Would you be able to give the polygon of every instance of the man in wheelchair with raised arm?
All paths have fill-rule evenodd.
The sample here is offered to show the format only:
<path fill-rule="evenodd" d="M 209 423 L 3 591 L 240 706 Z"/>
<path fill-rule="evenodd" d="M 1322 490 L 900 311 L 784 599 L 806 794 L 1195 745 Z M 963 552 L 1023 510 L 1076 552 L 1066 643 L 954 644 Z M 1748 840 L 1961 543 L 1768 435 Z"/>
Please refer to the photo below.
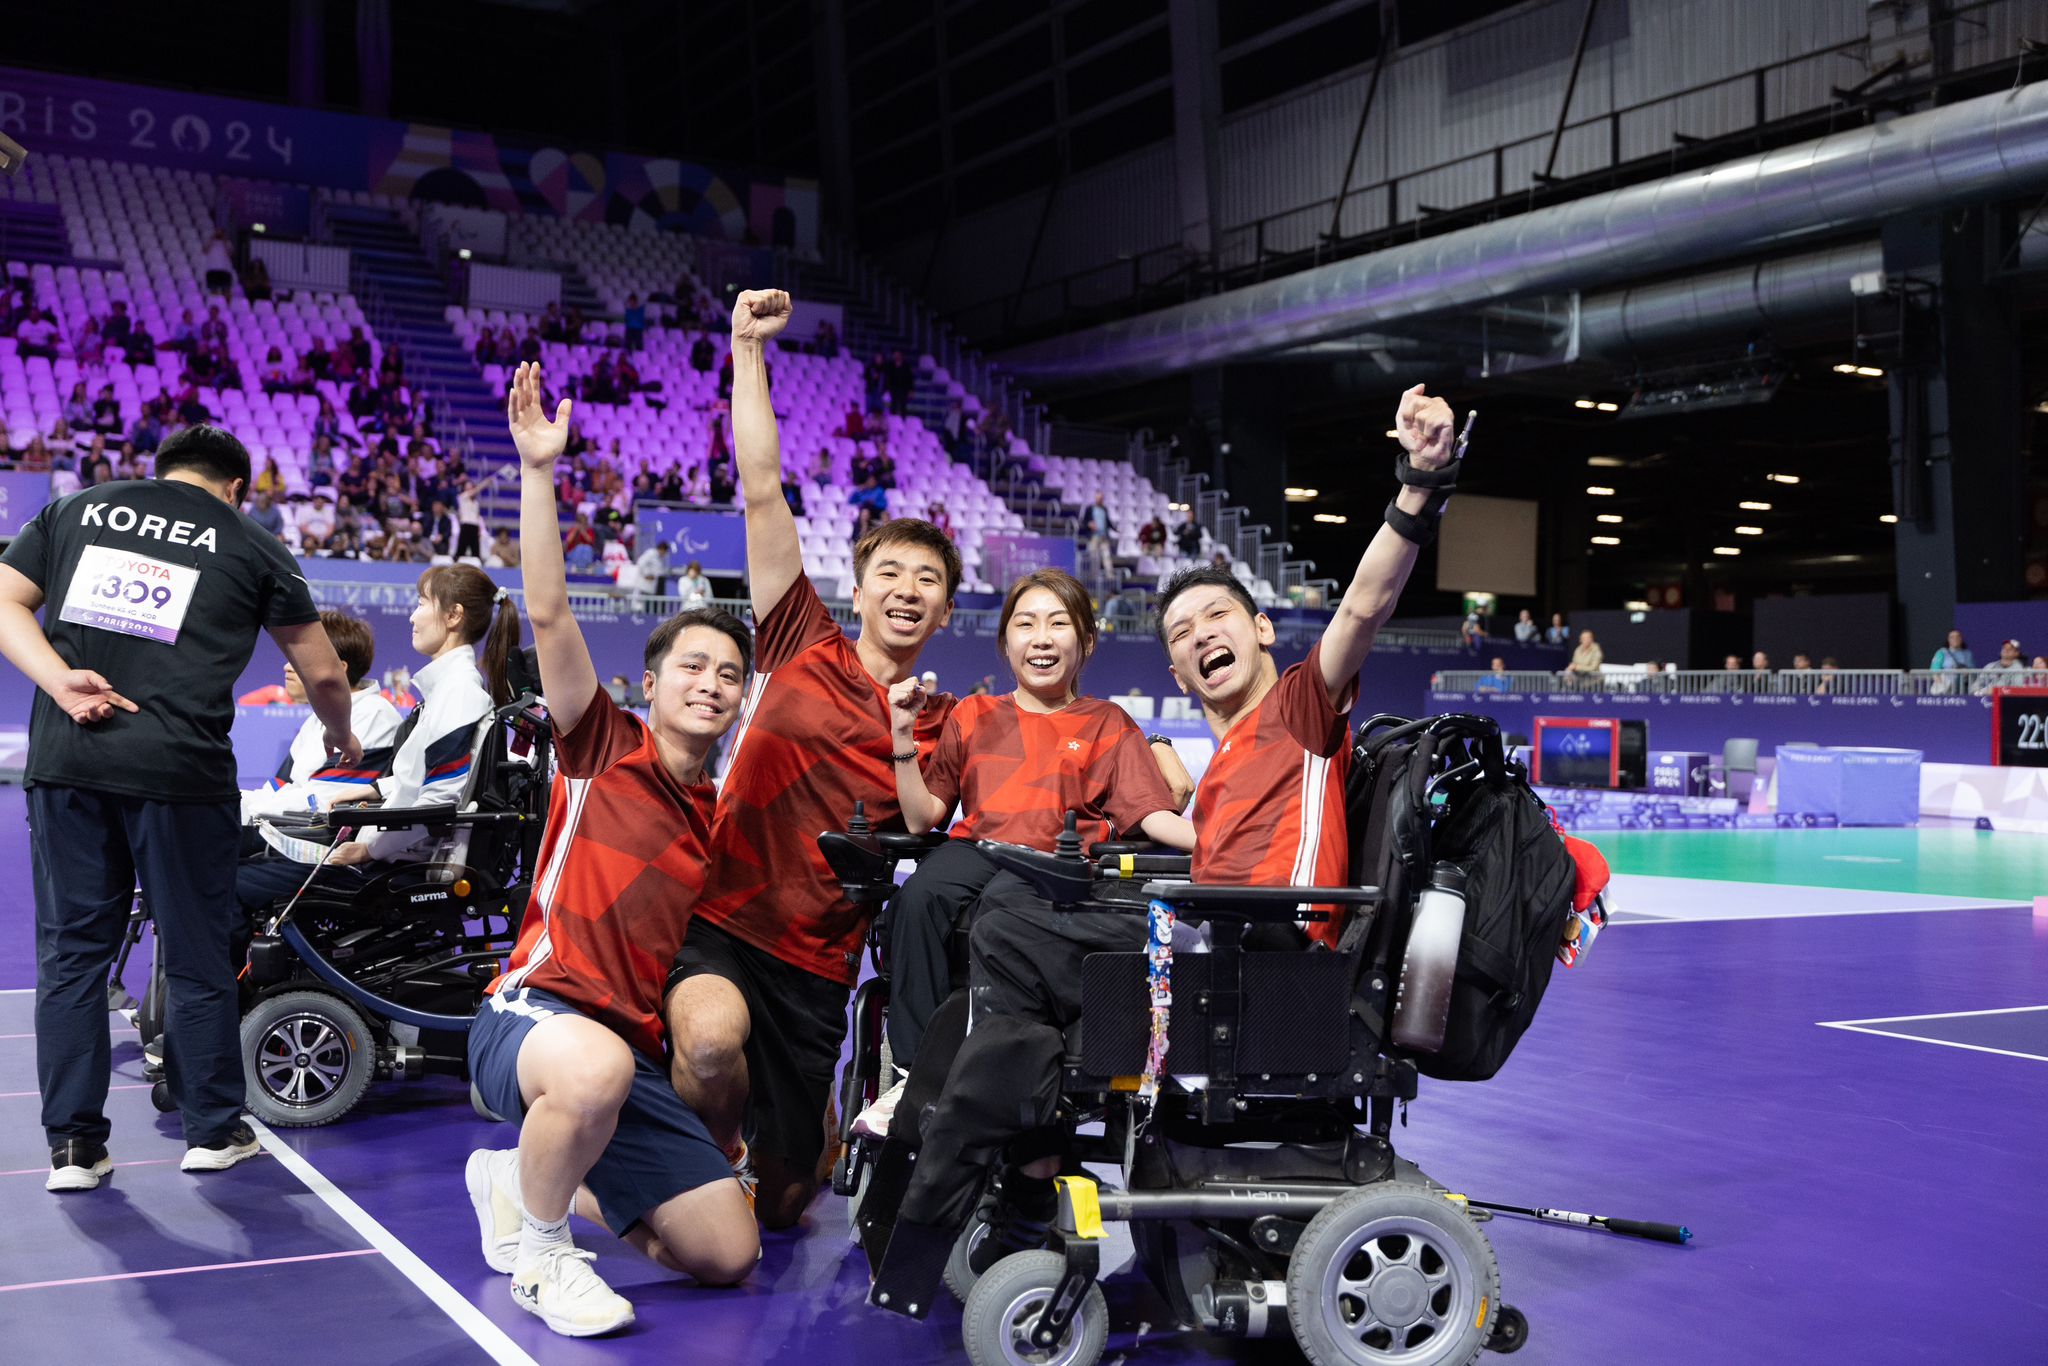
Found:
<path fill-rule="evenodd" d="M 1380 889 L 1353 885 L 1346 801 L 1352 707 L 1360 668 L 1456 483 L 1451 409 L 1417 387 L 1400 401 L 1400 488 L 1320 642 L 1283 674 L 1271 656 L 1275 628 L 1228 572 L 1200 567 L 1177 576 L 1162 594 L 1158 627 L 1177 684 L 1200 701 L 1219 747 L 1196 795 L 1192 883 L 1148 882 L 1146 915 L 1108 886 L 1149 862 L 1114 854 L 1095 867 L 1080 858 L 985 844 L 984 851 L 1033 889 L 985 900 L 970 936 L 967 1034 L 932 1024 L 859 1215 L 861 1239 L 876 1270 L 871 1303 L 922 1318 L 940 1277 L 969 1303 L 964 1329 L 970 1359 L 1094 1361 L 1107 1331 L 1101 1293 L 1091 1288 L 1102 1207 L 1130 1221 L 1140 1257 L 1184 1323 L 1255 1336 L 1289 1321 L 1289 1287 L 1327 1307 L 1294 1326 L 1311 1360 L 1468 1361 L 1504 1326 L 1492 1253 L 1474 1227 L 1390 1147 L 1393 1106 L 1415 1096 L 1415 1066 L 1381 1049 L 1395 984 L 1386 964 L 1397 916 L 1379 914 Z M 1367 1310 L 1346 1254 L 1315 1288 L 1295 1283 L 1348 1239 L 1401 1266 Z M 1379 1243 L 1320 1215 L 1377 1181 L 1388 1231 Z M 1110 1195 L 1072 1177 L 1083 1158 L 1122 1162 L 1131 1190 Z M 1074 1131 L 1090 1117 L 1104 1121 L 1103 1139 L 1087 1152 Z M 1200 956 L 1175 915 L 1204 924 Z M 1214 1227 L 1259 1214 L 1234 1237 Z"/>

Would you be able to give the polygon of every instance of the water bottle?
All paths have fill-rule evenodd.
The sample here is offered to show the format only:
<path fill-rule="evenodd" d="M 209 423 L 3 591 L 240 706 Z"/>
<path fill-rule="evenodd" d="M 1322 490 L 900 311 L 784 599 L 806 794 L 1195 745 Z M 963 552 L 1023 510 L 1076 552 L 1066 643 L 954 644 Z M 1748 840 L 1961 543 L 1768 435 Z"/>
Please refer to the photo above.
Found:
<path fill-rule="evenodd" d="M 1439 862 L 1433 867 L 1429 883 L 1418 896 L 1405 951 L 1392 1018 L 1391 1037 L 1396 1046 L 1413 1052 L 1434 1053 L 1441 1049 L 1445 1036 L 1453 982 L 1466 910 L 1466 872 L 1451 862 Z"/>

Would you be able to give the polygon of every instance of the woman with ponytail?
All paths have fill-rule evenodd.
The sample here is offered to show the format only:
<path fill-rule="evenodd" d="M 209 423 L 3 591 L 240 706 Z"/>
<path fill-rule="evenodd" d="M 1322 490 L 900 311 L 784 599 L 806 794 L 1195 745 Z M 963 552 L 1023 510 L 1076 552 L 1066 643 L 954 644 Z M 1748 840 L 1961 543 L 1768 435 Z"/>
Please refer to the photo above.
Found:
<path fill-rule="evenodd" d="M 509 657 L 519 644 L 522 622 L 510 594 L 473 566 L 453 564 L 429 567 L 418 580 L 419 601 L 411 615 L 412 644 L 428 661 L 411 674 L 411 686 L 420 698 L 415 720 L 407 723 L 387 774 L 374 785 L 371 802 L 395 808 L 459 803 L 473 763 L 480 722 L 513 697 L 508 680 Z M 423 827 L 380 828 L 329 849 L 263 825 L 259 831 L 272 849 L 240 864 L 236 895 L 245 909 L 255 913 L 295 890 L 305 878 L 305 865 L 324 860 L 322 879 L 360 878 L 361 874 L 332 872 L 373 861 L 390 862 L 429 857 L 434 841 Z"/>

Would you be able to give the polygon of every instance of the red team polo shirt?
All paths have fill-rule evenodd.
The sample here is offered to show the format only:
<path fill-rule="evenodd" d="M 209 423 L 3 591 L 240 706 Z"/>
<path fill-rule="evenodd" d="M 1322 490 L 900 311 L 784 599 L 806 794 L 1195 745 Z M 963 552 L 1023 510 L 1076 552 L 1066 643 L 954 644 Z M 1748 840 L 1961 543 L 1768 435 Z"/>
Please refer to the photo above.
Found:
<path fill-rule="evenodd" d="M 1106 839 L 1111 829 L 1129 832 L 1151 813 L 1175 809 L 1170 791 L 1137 723 L 1121 708 L 1100 699 L 1080 698 L 1055 713 L 1038 713 L 1018 707 L 1014 695 L 969 697 L 955 704 L 922 775 L 930 794 L 949 804 L 959 801 L 964 817 L 951 830 L 952 837 L 989 839 L 1051 850 L 1069 810 L 1079 813 L 1077 828 L 1085 846 Z"/>
<path fill-rule="evenodd" d="M 1343 795 L 1350 757 L 1348 727 L 1349 696 L 1343 709 L 1333 707 L 1319 671 L 1320 641 L 1303 662 L 1288 668 L 1251 713 L 1239 719 L 1222 738 L 1198 788 L 1193 818 L 1198 833 L 1191 869 L 1196 882 L 1248 885 L 1346 885 L 1349 850 Z M 1342 930 L 1341 918 L 1304 927 L 1310 937 L 1333 945 Z"/>
<path fill-rule="evenodd" d="M 887 690 L 870 675 L 806 577 L 801 576 L 756 626 L 757 671 L 732 743 L 711 837 L 712 856 L 697 913 L 732 936 L 797 967 L 848 986 L 856 982 L 867 914 L 847 901 L 816 843 L 820 832 L 845 829 L 856 800 L 865 801 L 868 818 L 876 827 L 902 829 L 895 785 Z M 933 697 L 918 720 L 916 738 L 921 753 L 928 756 L 955 701 L 949 694 Z"/>
<path fill-rule="evenodd" d="M 556 735 L 557 770 L 532 893 L 507 972 L 491 984 L 490 993 L 527 986 L 551 993 L 613 1029 L 640 1053 L 658 1061 L 663 1057 L 662 992 L 704 877 L 716 792 L 710 781 L 684 787 L 662 764 L 650 729 L 600 690 L 573 731 Z"/>

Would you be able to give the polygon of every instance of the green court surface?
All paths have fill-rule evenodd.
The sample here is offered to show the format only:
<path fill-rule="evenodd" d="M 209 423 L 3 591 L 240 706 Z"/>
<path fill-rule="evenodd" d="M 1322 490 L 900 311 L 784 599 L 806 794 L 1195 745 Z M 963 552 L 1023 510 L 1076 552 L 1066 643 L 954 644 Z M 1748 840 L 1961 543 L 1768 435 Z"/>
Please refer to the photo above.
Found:
<path fill-rule="evenodd" d="M 1816 886 L 2031 902 L 2036 896 L 2048 896 L 2048 836 L 2013 833 L 2000 834 L 1959 828 L 1665 832 L 1653 831 L 1588 831 L 1585 835 L 1603 851 L 1614 872 L 1783 885 Z"/>

